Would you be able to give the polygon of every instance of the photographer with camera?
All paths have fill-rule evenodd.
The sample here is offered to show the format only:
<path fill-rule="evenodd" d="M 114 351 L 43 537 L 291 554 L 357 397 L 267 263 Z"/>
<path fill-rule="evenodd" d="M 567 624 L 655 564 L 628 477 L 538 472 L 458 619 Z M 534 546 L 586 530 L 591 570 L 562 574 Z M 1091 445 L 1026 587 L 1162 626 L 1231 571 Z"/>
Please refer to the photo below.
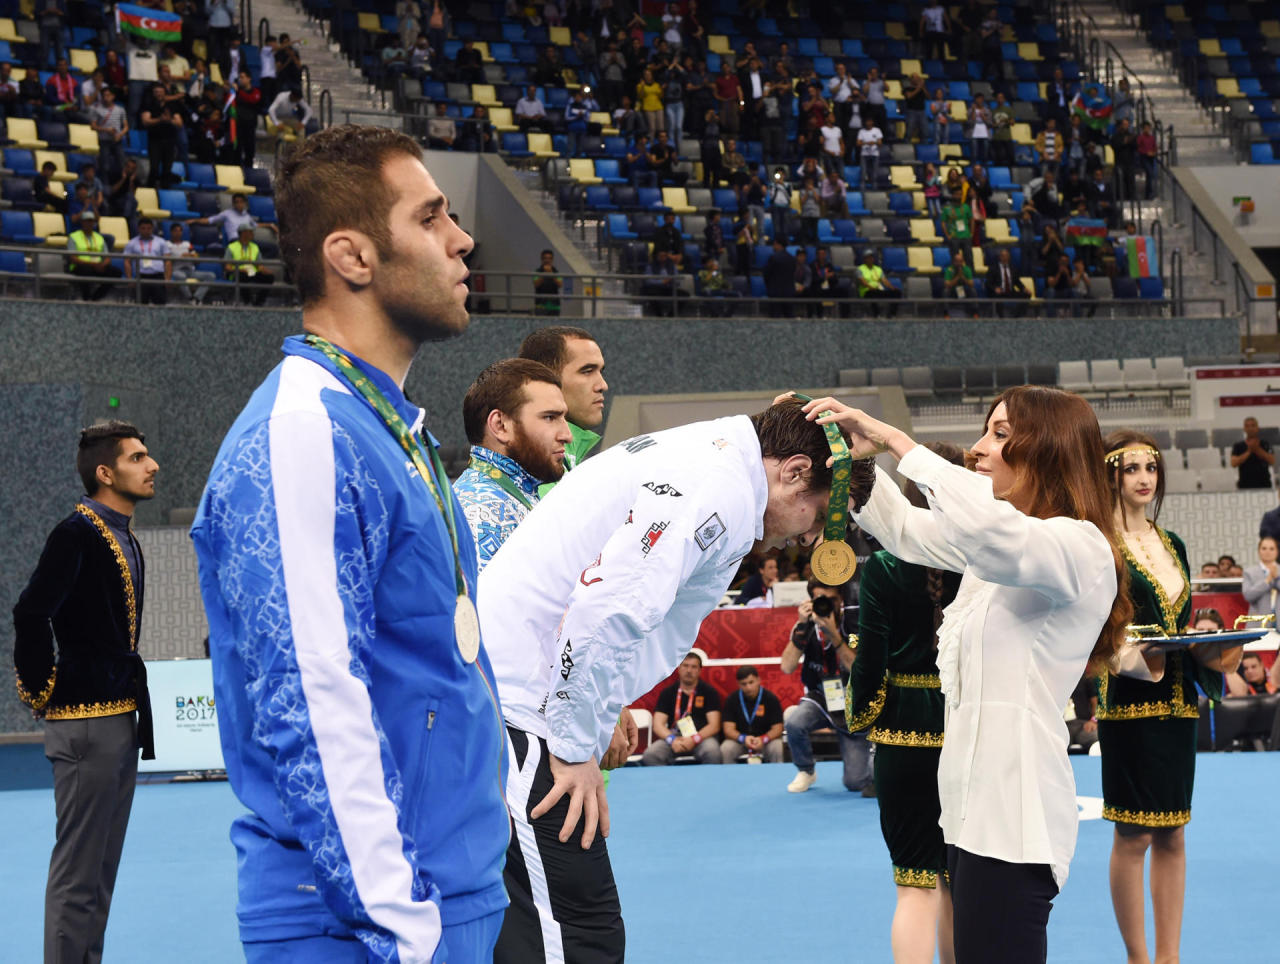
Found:
<path fill-rule="evenodd" d="M 855 654 L 854 637 L 847 635 L 844 626 L 844 586 L 829 587 L 811 578 L 808 583 L 809 601 L 799 606 L 799 618 L 781 655 L 780 670 L 789 675 L 799 667 L 806 694 L 786 719 L 785 733 L 798 773 L 786 789 L 796 794 L 808 790 L 816 780 L 810 733 L 827 726 L 837 732 L 843 764 L 843 783 L 849 791 L 859 791 L 865 796 L 873 796 L 871 749 L 864 734 L 850 734 L 844 726 L 844 695 Z"/>

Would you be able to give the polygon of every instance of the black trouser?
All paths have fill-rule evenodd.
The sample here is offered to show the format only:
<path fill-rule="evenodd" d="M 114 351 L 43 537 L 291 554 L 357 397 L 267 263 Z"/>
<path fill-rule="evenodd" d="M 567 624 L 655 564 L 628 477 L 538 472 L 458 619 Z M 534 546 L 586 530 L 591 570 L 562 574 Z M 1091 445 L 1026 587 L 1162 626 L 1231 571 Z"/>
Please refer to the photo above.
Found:
<path fill-rule="evenodd" d="M 589 850 L 580 847 L 584 823 L 581 819 L 567 843 L 561 843 L 558 836 L 568 812 L 568 795 L 535 821 L 528 816 L 553 786 L 546 741 L 509 726 L 507 730 L 510 770 L 505 794 L 512 819 L 512 832 L 503 876 L 510 901 L 494 953 L 494 964 L 526 964 L 555 959 L 571 964 L 620 964 L 624 961 L 625 933 L 617 891 L 604 838 L 597 833 Z"/>
<path fill-rule="evenodd" d="M 957 964 L 1031 964 L 1047 961 L 1047 926 L 1053 899 L 1058 892 L 1049 865 L 1011 863 L 970 853 L 948 844 L 947 856 L 954 913 L 954 949 Z"/>
<path fill-rule="evenodd" d="M 99 270 L 89 266 L 73 263 L 69 269 L 72 274 L 83 277 L 96 278 L 113 278 L 118 279 L 123 277 L 122 269 L 110 264 L 101 265 Z M 87 281 L 79 283 L 79 287 L 82 297 L 86 300 L 94 301 L 101 300 L 112 287 L 109 283 L 95 283 Z"/>
<path fill-rule="evenodd" d="M 138 278 L 140 283 L 139 292 L 139 303 L 144 304 L 164 305 L 167 301 L 167 293 L 164 272 L 157 273 L 139 273 Z"/>
<path fill-rule="evenodd" d="M 172 168 L 177 156 L 177 137 L 151 134 L 148 138 L 148 157 L 150 170 L 147 185 L 166 189 L 172 182 Z"/>

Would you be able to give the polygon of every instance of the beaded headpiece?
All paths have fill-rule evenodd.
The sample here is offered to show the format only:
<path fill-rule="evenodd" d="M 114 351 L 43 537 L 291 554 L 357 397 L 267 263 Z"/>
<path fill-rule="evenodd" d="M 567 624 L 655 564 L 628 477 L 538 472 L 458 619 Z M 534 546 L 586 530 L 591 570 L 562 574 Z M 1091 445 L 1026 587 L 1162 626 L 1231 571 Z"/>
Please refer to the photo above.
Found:
<path fill-rule="evenodd" d="M 1121 464 L 1125 455 L 1129 453 L 1147 455 L 1159 461 L 1160 453 L 1149 445 L 1138 443 L 1115 449 L 1105 455 L 1105 462 L 1110 465 L 1117 466 Z"/>

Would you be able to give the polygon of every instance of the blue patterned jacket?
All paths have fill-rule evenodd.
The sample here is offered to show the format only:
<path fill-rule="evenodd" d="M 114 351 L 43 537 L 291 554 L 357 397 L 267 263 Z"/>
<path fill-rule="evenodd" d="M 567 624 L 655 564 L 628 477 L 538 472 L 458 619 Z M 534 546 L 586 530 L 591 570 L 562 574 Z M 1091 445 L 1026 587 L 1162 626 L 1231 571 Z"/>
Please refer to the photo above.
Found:
<path fill-rule="evenodd" d="M 481 571 L 501 546 L 538 501 L 539 482 L 514 460 L 480 445 L 472 445 L 470 452 L 472 463 L 456 480 L 453 487 L 474 537 Z M 493 471 L 502 472 L 526 497 L 528 506 L 507 491 L 488 474 Z"/>
<path fill-rule="evenodd" d="M 297 337 L 284 341 L 285 359 L 256 391 L 222 443 L 192 528 L 209 628 L 221 743 L 231 787 L 249 812 L 234 821 L 231 836 L 239 857 L 239 917 L 241 940 L 260 941 L 329 934 L 354 934 L 365 944 L 370 962 L 444 961 L 443 926 L 466 923 L 506 907 L 502 873 L 509 823 L 503 797 L 506 759 L 491 667 L 483 647 L 474 664 L 463 660 L 453 632 L 456 587 L 450 538 L 438 507 L 408 456 L 364 397 L 352 391 L 324 356 Z M 353 358 L 416 432 L 423 417 L 387 375 Z M 477 574 L 474 547 L 455 500 L 463 571 L 473 595 Z"/>

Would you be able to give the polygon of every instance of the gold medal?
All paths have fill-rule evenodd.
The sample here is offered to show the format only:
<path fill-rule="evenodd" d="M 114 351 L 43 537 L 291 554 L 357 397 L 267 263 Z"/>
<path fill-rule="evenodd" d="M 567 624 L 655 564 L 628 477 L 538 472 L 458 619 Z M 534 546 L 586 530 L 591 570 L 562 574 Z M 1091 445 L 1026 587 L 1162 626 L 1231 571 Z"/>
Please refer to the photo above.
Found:
<path fill-rule="evenodd" d="M 455 637 L 459 651 L 464 661 L 469 664 L 474 663 L 478 657 L 481 636 L 477 610 L 467 594 L 457 596 L 454 618 Z"/>
<path fill-rule="evenodd" d="M 813 552 L 810 559 L 810 567 L 815 577 L 824 584 L 831 586 L 839 586 L 849 581 L 856 569 L 857 563 L 856 555 L 851 547 L 843 541 L 824 541 Z"/>

